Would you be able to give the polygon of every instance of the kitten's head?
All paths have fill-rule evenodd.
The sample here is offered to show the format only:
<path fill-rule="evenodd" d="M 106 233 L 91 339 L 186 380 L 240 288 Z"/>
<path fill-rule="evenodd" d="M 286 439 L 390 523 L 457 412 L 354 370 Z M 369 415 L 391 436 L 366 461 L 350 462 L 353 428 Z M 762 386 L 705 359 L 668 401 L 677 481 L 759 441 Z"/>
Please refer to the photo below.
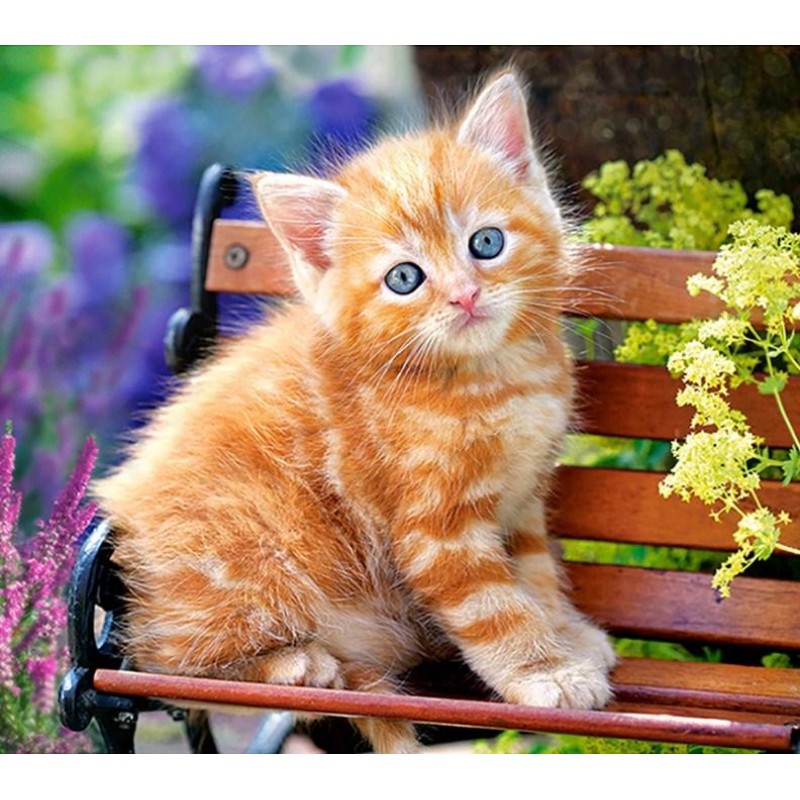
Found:
<path fill-rule="evenodd" d="M 485 88 L 457 124 L 406 137 L 386 140 L 346 165 L 333 180 L 265 173 L 256 177 L 254 183 L 264 216 L 291 258 L 294 278 L 301 293 L 331 331 L 355 351 L 380 361 L 450 365 L 490 354 L 511 342 L 551 332 L 557 324 L 559 292 L 567 280 L 568 264 L 560 215 L 547 185 L 545 172 L 534 151 L 524 95 L 513 73 L 503 73 Z"/>

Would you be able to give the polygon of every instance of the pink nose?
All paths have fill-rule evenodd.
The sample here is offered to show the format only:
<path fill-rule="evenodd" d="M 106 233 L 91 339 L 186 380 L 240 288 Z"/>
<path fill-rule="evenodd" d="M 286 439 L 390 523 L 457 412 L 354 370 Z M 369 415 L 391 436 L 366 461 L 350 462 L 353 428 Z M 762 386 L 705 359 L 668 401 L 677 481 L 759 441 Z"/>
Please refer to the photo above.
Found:
<path fill-rule="evenodd" d="M 466 311 L 471 314 L 473 313 L 476 301 L 480 293 L 480 287 L 470 284 L 461 288 L 451 296 L 450 303 L 453 305 L 460 305 Z"/>

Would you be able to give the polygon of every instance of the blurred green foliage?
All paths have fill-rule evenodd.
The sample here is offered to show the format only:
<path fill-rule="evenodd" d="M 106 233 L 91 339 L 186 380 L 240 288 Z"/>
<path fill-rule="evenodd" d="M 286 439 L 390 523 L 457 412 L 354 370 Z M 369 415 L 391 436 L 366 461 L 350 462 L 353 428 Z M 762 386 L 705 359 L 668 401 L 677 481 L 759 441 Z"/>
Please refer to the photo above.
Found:
<path fill-rule="evenodd" d="M 791 199 L 767 189 L 758 190 L 755 195 L 755 209 L 749 207 L 747 194 L 738 181 L 721 181 L 707 177 L 705 166 L 687 163 L 683 154 L 675 150 L 669 150 L 654 159 L 636 163 L 632 168 L 624 161 L 608 162 L 584 179 L 583 185 L 598 199 L 591 218 L 585 222 L 583 230 L 589 242 L 636 246 L 696 250 L 717 250 L 727 237 L 729 225 L 736 220 L 754 218 L 763 224 L 788 227 L 791 223 L 793 215 Z"/>
<path fill-rule="evenodd" d="M 38 219 L 56 230 L 77 211 L 91 210 L 113 215 L 126 225 L 141 223 L 144 214 L 141 207 L 123 188 L 122 183 L 130 155 L 136 147 L 137 117 L 145 100 L 178 87 L 191 66 L 192 50 L 185 47 L 116 46 L 96 47 L 0 46 L 0 141 L 4 146 L 0 168 L 0 220 Z"/>
<path fill-rule="evenodd" d="M 688 744 L 658 743 L 634 740 L 612 739 L 566 735 L 554 737 L 526 737 L 514 731 L 505 731 L 493 740 L 476 742 L 475 752 L 479 754 L 582 754 L 742 754 L 755 752 Z"/>

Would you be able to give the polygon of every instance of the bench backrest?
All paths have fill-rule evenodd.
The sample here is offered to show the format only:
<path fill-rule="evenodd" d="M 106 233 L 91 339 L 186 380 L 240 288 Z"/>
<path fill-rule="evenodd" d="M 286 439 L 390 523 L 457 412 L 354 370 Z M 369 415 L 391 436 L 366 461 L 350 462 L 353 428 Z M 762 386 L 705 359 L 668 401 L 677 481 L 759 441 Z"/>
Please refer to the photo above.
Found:
<path fill-rule="evenodd" d="M 571 563 L 567 567 L 578 605 L 615 634 L 641 639 L 659 639 L 787 650 L 800 650 L 800 621 L 792 610 L 800 607 L 800 582 L 768 578 L 738 577 L 730 599 L 719 602 L 706 574 L 595 564 Z M 562 538 L 719 551 L 733 550 L 731 532 L 735 524 L 715 523 L 700 502 L 685 503 L 675 497 L 665 500 L 657 493 L 660 473 L 606 468 L 561 467 L 554 495 L 552 530 Z M 586 268 L 581 278 L 581 290 L 566 301 L 566 313 L 615 320 L 654 320 L 670 324 L 717 314 L 722 308 L 709 294 L 693 298 L 684 290 L 687 276 L 710 269 L 715 254 L 620 247 L 595 246 L 586 248 Z M 685 436 L 692 411 L 674 404 L 678 384 L 663 367 L 597 362 L 582 363 L 579 370 L 581 393 L 579 428 L 584 433 L 641 439 L 670 440 Z M 263 223 L 218 219 L 212 224 L 205 278 L 206 291 L 290 296 L 294 290 L 285 255 L 267 227 Z M 754 432 L 772 446 L 790 447 L 791 441 L 772 399 L 747 386 L 734 392 L 732 403 L 746 413 Z M 800 486 L 765 481 L 763 497 L 795 518 L 784 542 L 800 547 Z M 800 378 L 792 378 L 782 397 L 790 416 L 800 417 Z"/>

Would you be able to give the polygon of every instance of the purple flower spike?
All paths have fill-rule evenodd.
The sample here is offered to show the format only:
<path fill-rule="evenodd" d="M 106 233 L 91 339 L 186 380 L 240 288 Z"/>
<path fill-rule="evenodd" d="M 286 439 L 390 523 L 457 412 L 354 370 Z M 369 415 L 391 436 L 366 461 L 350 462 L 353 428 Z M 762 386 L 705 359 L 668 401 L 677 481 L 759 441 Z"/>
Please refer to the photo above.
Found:
<path fill-rule="evenodd" d="M 43 658 L 39 657 L 27 659 L 26 667 L 34 687 L 32 701 L 34 706 L 39 712 L 44 713 L 48 711 L 55 692 L 55 684 L 58 666 L 56 658 L 52 656 Z"/>
<path fill-rule="evenodd" d="M 81 214 L 74 217 L 67 230 L 68 248 L 81 291 L 83 305 L 101 304 L 119 297 L 127 283 L 127 266 L 130 238 L 126 229 L 113 219 L 99 214 Z"/>
<path fill-rule="evenodd" d="M 236 98 L 244 98 L 266 85 L 272 76 L 273 70 L 268 61 L 263 47 L 256 45 L 218 45 L 201 47 L 198 63 L 200 74 L 205 85 L 218 93 Z"/>
<path fill-rule="evenodd" d="M 12 434 L 6 433 L 0 439 L 0 580 L 3 586 L 7 586 L 16 572 L 18 557 L 12 539 L 18 523 L 22 497 L 20 492 L 15 490 L 12 483 L 15 460 L 15 440 Z"/>
<path fill-rule="evenodd" d="M 64 590 L 75 559 L 79 539 L 95 510 L 94 505 L 82 502 L 97 455 L 97 447 L 91 439 L 87 441 L 49 519 L 41 523 L 33 537 L 19 547 L 13 541 L 19 519 L 20 496 L 13 486 L 15 439 L 9 431 L 0 438 L 0 711 L 10 707 L 15 709 L 11 716 L 0 712 L 0 752 L 50 752 L 86 749 L 85 738 L 73 736 L 65 740 L 56 723 L 55 700 L 56 677 L 67 668 L 67 652 L 61 643 L 68 618 Z"/>
<path fill-rule="evenodd" d="M 27 275 L 37 274 L 49 266 L 53 259 L 54 251 L 54 243 L 52 233 L 44 224 L 37 222 L 15 222 L 17 223 L 0 224 L 0 283 Z"/>

